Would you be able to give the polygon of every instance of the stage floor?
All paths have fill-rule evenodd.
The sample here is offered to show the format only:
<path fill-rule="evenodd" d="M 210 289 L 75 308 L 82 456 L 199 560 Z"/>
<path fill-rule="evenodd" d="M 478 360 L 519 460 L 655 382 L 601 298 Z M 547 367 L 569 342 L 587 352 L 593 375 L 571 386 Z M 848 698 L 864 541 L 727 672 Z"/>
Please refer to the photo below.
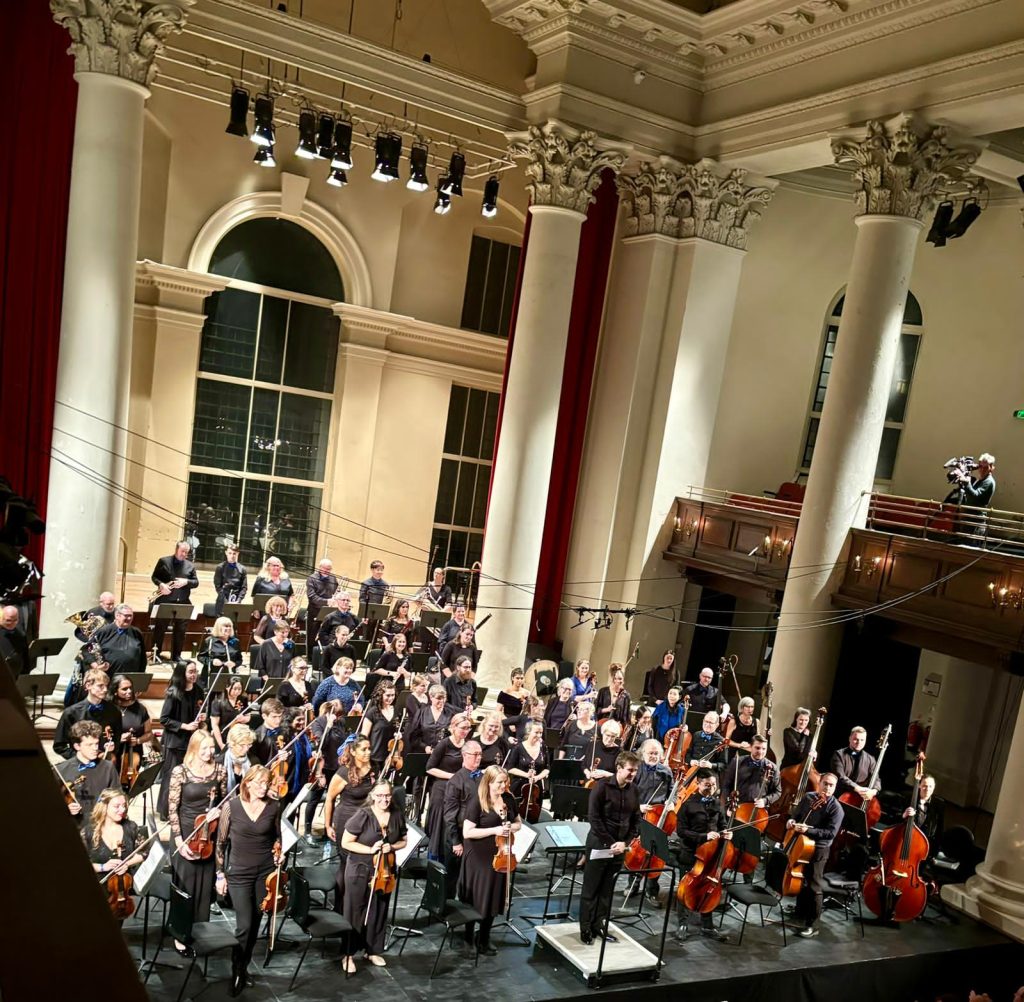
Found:
<path fill-rule="evenodd" d="M 780 926 L 759 927 L 756 908 L 752 909 L 742 945 L 738 949 L 739 916 L 726 915 L 724 929 L 731 936 L 728 944 L 692 937 L 681 945 L 672 938 L 676 923 L 673 914 L 660 980 L 596 989 L 610 1001 L 641 989 L 648 995 L 710 1002 L 779 999 L 793 1000 L 892 999 L 896 1002 L 931 1002 L 939 991 L 955 990 L 965 1002 L 970 988 L 991 993 L 994 1002 L 1009 1002 L 1011 992 L 1024 982 L 1024 947 L 965 917 L 933 917 L 893 929 L 867 924 L 863 940 L 855 918 L 845 919 L 842 909 L 826 911 L 819 938 L 804 941 L 791 933 L 784 949 Z M 534 956 L 534 924 L 521 916 L 542 911 L 548 865 L 541 857 L 517 871 L 518 889 L 533 897 L 515 896 L 512 914 L 515 925 L 528 935 L 527 946 L 507 929 L 495 929 L 496 957 L 481 957 L 477 969 L 459 942 L 445 950 L 435 979 L 427 979 L 443 931 L 439 924 L 426 928 L 424 936 L 411 938 L 400 958 L 396 942 L 386 954 L 387 968 L 374 968 L 360 959 L 357 974 L 346 981 L 341 971 L 337 944 L 328 944 L 324 960 L 316 944 L 310 948 L 293 993 L 286 990 L 300 952 L 282 941 L 268 968 L 263 968 L 265 941 L 261 940 L 250 972 L 256 983 L 241 996 L 254 1002 L 279 999 L 321 999 L 357 993 L 368 1002 L 453 1002 L 476 998 L 490 1002 L 530 1002 L 581 997 L 591 993 L 570 963 Z M 208 985 L 202 979 L 199 964 L 191 976 L 186 998 L 226 999 L 231 958 L 226 954 L 211 958 Z M 158 968 L 148 982 L 149 996 L 157 1002 L 176 999 L 184 972 Z M 420 899 L 420 888 L 407 881 L 400 889 L 398 923 L 407 924 Z M 134 955 L 139 956 L 141 924 L 132 919 L 125 926 L 125 935 Z M 656 954 L 659 940 L 639 926 L 629 926 L 628 933 Z M 644 906 L 649 923 L 659 934 L 664 911 Z M 166 946 L 159 960 L 177 965 L 187 962 Z M 299 931 L 287 923 L 282 939 Z M 612 916 L 620 925 L 628 914 Z"/>

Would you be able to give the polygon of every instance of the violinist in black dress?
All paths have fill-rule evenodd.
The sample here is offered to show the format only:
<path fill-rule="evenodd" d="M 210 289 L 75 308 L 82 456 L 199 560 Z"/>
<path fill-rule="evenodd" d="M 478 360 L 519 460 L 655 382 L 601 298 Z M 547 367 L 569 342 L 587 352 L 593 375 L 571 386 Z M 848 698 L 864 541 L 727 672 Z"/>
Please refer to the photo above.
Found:
<path fill-rule="evenodd" d="M 278 686 L 276 697 L 286 708 L 312 710 L 313 688 L 307 680 L 309 668 L 305 657 L 294 657 L 288 665 L 289 674 Z"/>
<path fill-rule="evenodd" d="M 233 972 L 231 994 L 236 996 L 245 985 L 248 964 L 252 957 L 260 926 L 260 904 L 266 893 L 265 880 L 277 864 L 276 854 L 279 850 L 281 836 L 280 803 L 268 798 L 269 772 L 264 766 L 252 766 L 240 784 L 239 795 L 225 803 L 219 821 L 219 836 L 216 847 L 217 891 L 222 894 L 229 890 L 235 910 L 235 935 L 238 942 L 232 957 Z"/>
<path fill-rule="evenodd" d="M 407 829 L 402 812 L 392 805 L 392 785 L 386 782 L 377 782 L 370 792 L 367 805 L 356 811 L 346 823 L 342 837 L 342 847 L 347 854 L 345 869 L 346 895 L 343 910 L 345 917 L 353 927 L 342 963 L 346 973 L 355 973 L 354 953 L 361 944 L 368 962 L 379 967 L 387 966 L 383 956 L 387 921 L 393 885 L 385 880 L 385 867 L 390 868 L 393 877 L 396 865 L 393 853 L 405 846 Z"/>
<path fill-rule="evenodd" d="M 127 818 L 127 798 L 121 790 L 112 788 L 103 791 L 98 798 L 90 816 L 88 825 L 83 832 L 83 840 L 94 871 L 105 882 L 112 873 L 132 873 L 144 860 L 144 854 L 135 852 L 136 847 L 142 842 L 138 826 Z"/>
<path fill-rule="evenodd" d="M 383 767 L 389 756 L 389 744 L 397 733 L 398 715 L 395 704 L 396 692 L 394 685 L 390 681 L 377 686 L 360 724 L 360 734 L 369 739 L 371 750 L 371 764 L 374 772 L 378 777 L 383 778 Z"/>
<path fill-rule="evenodd" d="M 463 823 L 464 852 L 459 882 L 459 899 L 471 905 L 482 917 L 475 945 L 479 953 L 492 956 L 498 952 L 490 943 L 490 932 L 495 917 L 505 912 L 508 874 L 494 869 L 494 859 L 498 850 L 496 836 L 512 838 L 522 826 L 515 800 L 508 790 L 508 775 L 503 769 L 493 766 L 483 772 L 476 797 L 471 798 L 466 808 Z M 473 944 L 473 923 L 465 927 L 466 944 Z"/>
<path fill-rule="evenodd" d="M 370 764 L 370 745 L 368 739 L 359 737 L 346 747 L 340 758 L 337 768 L 327 788 L 324 820 L 327 837 L 337 845 L 338 861 L 334 907 L 336 912 L 343 913 L 344 903 L 347 891 L 345 873 L 347 853 L 342 844 L 343 833 L 346 825 L 353 815 L 366 804 L 369 793 L 377 781 Z"/>
<path fill-rule="evenodd" d="M 204 704 L 205 692 L 198 682 L 199 668 L 195 661 L 176 663 L 167 687 L 160 717 L 164 730 L 162 742 L 163 759 L 157 808 L 158 815 L 167 818 L 170 775 L 174 768 L 182 762 L 191 736 L 205 722 L 206 712 L 200 713 L 200 709 Z"/>
<path fill-rule="evenodd" d="M 427 762 L 427 775 L 431 778 L 429 807 L 426 826 L 429 837 L 429 859 L 443 860 L 444 834 L 443 811 L 446 784 L 462 765 L 462 749 L 473 725 L 467 714 L 459 714 L 451 719 L 450 736 L 442 739 L 433 749 Z"/>
<path fill-rule="evenodd" d="M 535 788 L 543 793 L 549 772 L 547 751 L 543 743 L 543 725 L 535 720 L 526 725 L 523 740 L 514 746 L 508 757 L 507 768 L 510 777 L 511 791 L 517 802 L 521 804 L 522 796 L 530 784 L 531 774 Z"/>

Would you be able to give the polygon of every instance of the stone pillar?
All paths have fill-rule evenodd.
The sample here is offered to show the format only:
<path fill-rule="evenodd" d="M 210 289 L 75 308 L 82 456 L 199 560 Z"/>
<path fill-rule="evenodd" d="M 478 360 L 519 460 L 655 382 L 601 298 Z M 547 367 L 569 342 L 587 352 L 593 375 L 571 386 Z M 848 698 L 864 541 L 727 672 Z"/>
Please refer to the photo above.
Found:
<path fill-rule="evenodd" d="M 600 664 L 625 659 L 636 641 L 641 643 L 640 657 L 627 682 L 635 690 L 643 669 L 656 662 L 663 649 L 675 647 L 677 628 L 670 607 L 679 605 L 684 591 L 675 566 L 660 559 L 671 532 L 670 517 L 675 497 L 689 485 L 704 482 L 748 229 L 772 196 L 772 184 L 749 178 L 744 170 L 725 170 L 709 160 L 685 166 L 666 157 L 619 181 L 626 212 L 625 237 L 615 259 L 575 521 L 567 581 L 606 582 L 567 587 L 567 592 L 590 593 L 601 601 L 567 600 L 569 605 L 669 606 L 656 616 L 635 618 L 627 631 L 624 617 L 616 617 L 611 631 L 563 630 L 571 656 L 589 655 Z"/>
<path fill-rule="evenodd" d="M 795 705 L 816 706 L 827 703 L 831 693 L 843 627 L 826 625 L 832 616 L 831 595 L 851 526 L 864 526 L 868 496 L 872 487 L 905 304 L 918 240 L 924 222 L 946 187 L 960 183 L 978 152 L 967 146 L 951 147 L 945 128 L 927 128 L 905 117 L 891 123 L 869 122 L 865 130 L 832 140 L 836 162 L 855 164 L 857 223 L 858 229 L 828 390 L 820 423 L 779 622 L 770 675 L 778 695 L 778 719 L 788 719 Z"/>
<path fill-rule="evenodd" d="M 629 147 L 599 140 L 593 132 L 580 133 L 560 124 L 551 122 L 510 137 L 510 155 L 526 161 L 532 218 L 504 400 L 497 454 L 493 469 L 480 584 L 478 620 L 489 613 L 492 617 L 479 641 L 483 651 L 479 685 L 504 685 L 510 666 L 523 663 L 544 524 L 581 227 L 604 168 L 620 169 Z"/>
<path fill-rule="evenodd" d="M 113 588 L 123 506 L 119 491 L 123 488 L 131 347 L 142 154 L 144 105 L 164 38 L 183 27 L 188 0 L 151 3 L 138 0 L 51 0 L 51 12 L 70 33 L 79 84 L 69 205 L 60 342 L 44 558 L 45 579 L 41 631 L 51 637 L 69 632 L 62 618 L 93 604 L 101 591 Z"/>

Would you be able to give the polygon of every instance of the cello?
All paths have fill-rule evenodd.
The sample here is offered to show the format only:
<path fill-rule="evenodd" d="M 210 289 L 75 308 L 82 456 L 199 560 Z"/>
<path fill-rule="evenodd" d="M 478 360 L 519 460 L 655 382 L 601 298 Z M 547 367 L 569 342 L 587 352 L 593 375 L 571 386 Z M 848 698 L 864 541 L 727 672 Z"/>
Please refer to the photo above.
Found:
<path fill-rule="evenodd" d="M 664 740 L 666 763 L 675 775 L 685 768 L 688 753 L 694 737 L 685 723 L 679 727 L 672 728 L 665 733 Z M 689 694 L 682 697 L 683 719 L 685 721 L 689 712 L 691 700 Z"/>
<path fill-rule="evenodd" d="M 779 890 L 783 897 L 797 896 L 802 889 L 805 877 L 804 868 L 812 859 L 816 848 L 816 842 L 803 833 L 794 828 L 786 838 L 782 848 L 786 861 L 786 867 L 782 877 Z M 810 805 L 800 824 L 804 824 L 812 812 L 822 807 L 828 798 L 823 794 L 819 794 Z"/>
<path fill-rule="evenodd" d="M 677 819 L 675 810 L 669 806 L 675 802 L 676 792 L 680 781 L 676 777 L 664 803 L 651 805 L 648 811 L 643 814 L 644 820 L 670 835 L 676 831 Z M 656 856 L 649 856 L 648 852 L 642 847 L 639 835 L 636 835 L 627 847 L 623 862 L 626 868 L 632 871 L 650 868 L 658 868 L 659 872 L 665 868 L 665 862 Z"/>
<path fill-rule="evenodd" d="M 782 842 L 787 838 L 785 823 L 791 812 L 793 805 L 799 802 L 808 790 L 817 791 L 820 780 L 820 772 L 815 768 L 816 747 L 828 710 L 823 706 L 818 709 L 814 730 L 806 757 L 803 762 L 788 766 L 780 771 L 782 794 L 774 806 L 780 816 L 774 821 L 770 822 L 767 828 L 767 834 L 777 842 Z"/>
<path fill-rule="evenodd" d="M 701 767 L 699 763 L 690 768 L 683 776 L 677 786 L 676 800 L 672 807 L 672 813 L 677 815 L 683 804 L 696 792 L 698 782 L 697 773 Z M 707 755 L 709 759 L 728 746 L 728 741 L 723 741 Z"/>
<path fill-rule="evenodd" d="M 883 921 L 907 922 L 919 917 L 925 909 L 928 899 L 928 885 L 920 876 L 919 867 L 927 858 L 929 851 L 928 839 L 916 824 L 913 812 L 903 822 L 888 829 L 880 836 L 880 863 L 867 871 L 862 886 L 864 904 Z M 911 806 L 916 812 L 925 756 L 922 751 L 917 757 Z"/>
<path fill-rule="evenodd" d="M 759 833 L 755 845 L 757 852 L 748 852 L 741 846 L 737 845 L 738 853 L 736 872 L 742 874 L 753 873 L 760 861 L 760 835 L 764 833 L 771 818 L 767 807 L 756 807 L 756 800 L 765 798 L 768 783 L 774 767 L 766 759 L 761 767 L 761 777 L 758 794 L 754 801 L 739 804 L 735 814 L 735 819 L 738 824 L 753 828 Z M 737 756 L 737 775 L 739 761 Z"/>
<path fill-rule="evenodd" d="M 735 868 L 737 849 L 731 839 L 725 837 L 730 830 L 730 825 L 738 798 L 737 792 L 733 791 L 727 805 L 725 826 L 718 839 L 709 839 L 696 849 L 696 860 L 692 868 L 681 880 L 677 889 L 677 900 L 691 911 L 703 914 L 713 912 L 720 902 L 722 891 L 722 876 L 725 871 Z"/>

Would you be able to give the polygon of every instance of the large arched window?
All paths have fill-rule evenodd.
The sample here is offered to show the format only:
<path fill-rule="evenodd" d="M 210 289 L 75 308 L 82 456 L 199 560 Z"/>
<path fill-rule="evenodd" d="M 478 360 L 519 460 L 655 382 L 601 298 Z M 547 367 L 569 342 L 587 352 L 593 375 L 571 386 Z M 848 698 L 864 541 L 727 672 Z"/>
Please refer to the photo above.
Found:
<path fill-rule="evenodd" d="M 886 418 L 875 471 L 875 482 L 887 482 L 892 479 L 899 443 L 905 420 L 910 388 L 919 348 L 923 325 L 922 313 L 918 300 L 908 291 L 896 360 L 890 390 Z M 809 471 L 829 379 L 845 297 L 840 295 L 827 321 L 817 378 L 812 398 L 799 471 L 806 475 Z"/>
<path fill-rule="evenodd" d="M 310 232 L 287 220 L 261 218 L 248 220 L 226 234 L 212 254 L 209 271 L 231 277 L 230 287 L 207 298 L 198 372 L 186 520 L 197 541 L 197 562 L 210 565 L 223 559 L 223 545 L 229 539 L 240 543 L 243 563 L 258 567 L 269 554 L 279 555 L 286 564 L 302 574 L 314 563 L 327 459 L 340 325 L 330 305 L 343 299 L 343 285 L 332 257 Z"/>

